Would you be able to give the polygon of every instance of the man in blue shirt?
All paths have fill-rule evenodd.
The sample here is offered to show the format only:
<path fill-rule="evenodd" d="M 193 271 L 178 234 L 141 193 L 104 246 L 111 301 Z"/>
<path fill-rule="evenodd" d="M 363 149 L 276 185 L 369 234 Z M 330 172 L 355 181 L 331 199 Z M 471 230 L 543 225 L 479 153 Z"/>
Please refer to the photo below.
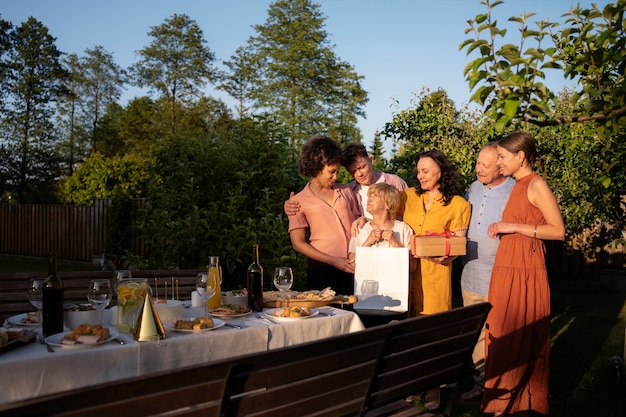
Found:
<path fill-rule="evenodd" d="M 502 176 L 496 164 L 497 158 L 497 146 L 496 142 L 490 142 L 479 153 L 475 167 L 477 178 L 471 185 L 465 197 L 470 203 L 472 209 L 469 228 L 467 234 L 467 253 L 463 260 L 464 267 L 462 272 L 461 283 L 463 302 L 465 306 L 487 301 L 491 274 L 498 246 L 500 240 L 487 237 L 488 225 L 501 220 L 503 211 L 515 182 L 512 178 Z M 474 377 L 474 387 L 469 391 L 461 395 L 462 399 L 467 400 L 481 395 L 483 391 L 484 379 L 484 354 L 485 346 L 483 329 L 473 353 L 473 360 L 477 373 Z"/>

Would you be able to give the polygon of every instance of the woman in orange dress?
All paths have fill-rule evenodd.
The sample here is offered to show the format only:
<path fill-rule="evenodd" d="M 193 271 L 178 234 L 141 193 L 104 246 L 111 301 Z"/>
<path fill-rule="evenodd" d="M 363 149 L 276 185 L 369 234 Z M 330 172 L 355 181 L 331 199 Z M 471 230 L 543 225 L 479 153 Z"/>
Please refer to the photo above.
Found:
<path fill-rule="evenodd" d="M 429 232 L 441 233 L 446 232 L 453 232 L 458 236 L 465 236 L 470 220 L 470 204 L 461 195 L 461 182 L 459 173 L 439 150 L 431 150 L 418 155 L 416 166 L 418 183 L 414 186 L 402 192 L 401 214 L 404 222 L 410 226 L 416 235 L 423 235 Z M 452 288 L 451 284 L 452 262 L 456 257 L 420 257 L 417 267 L 410 275 L 409 300 L 409 317 L 446 311 L 452 308 Z M 430 410 L 438 409 L 440 400 L 440 392 L 438 387 L 426 392 L 424 406 Z"/>
<path fill-rule="evenodd" d="M 489 237 L 501 239 L 492 273 L 488 299 L 493 306 L 486 321 L 485 387 L 481 407 L 482 411 L 501 416 L 531 410 L 543 414 L 548 414 L 550 331 L 550 293 L 545 262 L 545 249 L 543 240 L 563 240 L 565 233 L 564 223 L 554 195 L 545 180 L 533 172 L 532 165 L 537 157 L 534 137 L 524 132 L 514 132 L 498 142 L 498 157 L 497 162 L 503 176 L 513 176 L 516 182 L 502 216 L 502 221 L 489 225 L 488 232 Z"/>

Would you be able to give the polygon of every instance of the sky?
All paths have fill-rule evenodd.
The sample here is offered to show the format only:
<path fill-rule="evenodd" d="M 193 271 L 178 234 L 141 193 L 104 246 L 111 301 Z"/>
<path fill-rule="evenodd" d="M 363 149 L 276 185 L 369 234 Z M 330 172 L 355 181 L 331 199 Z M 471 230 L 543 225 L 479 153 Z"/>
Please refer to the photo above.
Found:
<path fill-rule="evenodd" d="M 352 65 L 356 73 L 363 76 L 362 86 L 368 93 L 369 100 L 365 108 L 366 117 L 358 120 L 366 146 L 370 147 L 375 133 L 383 129 L 386 122 L 392 121 L 394 113 L 413 107 L 418 94 L 424 89 L 444 89 L 459 109 L 468 103 L 471 93 L 462 71 L 472 59 L 458 46 L 470 36 L 464 33 L 468 26 L 466 21 L 487 10 L 480 0 L 316 0 L 322 14 L 326 16 L 325 30 L 338 58 Z M 222 61 L 228 60 L 255 32 L 252 26 L 264 24 L 271 0 L 0 0 L 0 17 L 17 26 L 32 16 L 39 20 L 57 40 L 56 45 L 61 52 L 84 55 L 85 49 L 100 45 L 111 54 L 118 65 L 125 69 L 138 60 L 137 51 L 149 45 L 152 39 L 147 33 L 174 14 L 187 14 L 202 30 L 208 46 L 216 57 L 215 65 L 223 69 Z M 604 0 L 506 0 L 493 10 L 501 27 L 509 17 L 534 12 L 531 22 L 542 20 L 563 21 L 562 15 L 579 2 L 582 8 L 589 8 L 593 2 L 601 7 L 612 2 Z M 549 88 L 558 91 L 569 83 L 557 71 L 545 81 Z M 206 93 L 223 100 L 235 111 L 234 101 L 226 95 L 209 87 Z M 121 105 L 146 92 L 130 87 L 122 96 Z M 514 25 L 510 27 L 508 42 L 517 44 L 520 38 Z M 391 148 L 391 143 L 384 143 L 386 151 Z"/>

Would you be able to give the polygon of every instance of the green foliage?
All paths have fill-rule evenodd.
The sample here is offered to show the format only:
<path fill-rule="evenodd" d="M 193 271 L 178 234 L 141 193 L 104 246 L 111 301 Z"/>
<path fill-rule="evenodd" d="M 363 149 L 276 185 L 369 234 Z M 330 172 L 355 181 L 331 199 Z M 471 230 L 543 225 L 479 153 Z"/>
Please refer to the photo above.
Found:
<path fill-rule="evenodd" d="M 390 162 L 391 169 L 403 178 L 411 186 L 415 181 L 415 158 L 417 154 L 432 149 L 439 149 L 458 168 L 465 179 L 466 187 L 475 179 L 474 168 L 475 159 L 482 146 L 488 141 L 486 136 L 480 129 L 480 120 L 463 119 L 455 108 L 454 104 L 443 90 L 438 90 L 432 93 L 428 90 L 424 90 L 417 99 L 415 106 L 395 114 L 392 121 L 387 123 L 382 133 L 386 138 L 390 138 L 399 145 L 399 150 Z"/>
<path fill-rule="evenodd" d="M 141 87 L 147 86 L 167 99 L 169 106 L 170 133 L 175 134 L 179 102 L 196 97 L 201 89 L 206 83 L 215 81 L 219 74 L 212 64 L 215 58 L 210 49 L 204 45 L 206 41 L 197 23 L 184 14 L 180 15 L 175 14 L 160 25 L 153 27 L 148 34 L 153 39 L 150 45 L 138 51 L 142 59 L 130 68 L 135 84 Z"/>
<path fill-rule="evenodd" d="M 209 255 L 220 255 L 224 270 L 225 287 L 235 288 L 242 285 L 245 271 L 251 260 L 251 244 L 260 244 L 262 263 L 269 273 L 275 266 L 301 263 L 292 248 L 287 230 L 287 219 L 283 212 L 283 202 L 297 185 L 295 161 L 290 148 L 279 131 L 270 122 L 243 120 L 236 128 L 220 137 L 208 136 L 193 138 L 177 137 L 163 143 L 156 151 L 153 178 L 148 189 L 145 209 L 140 216 L 138 227 L 151 250 L 147 263 L 156 268 L 204 266 Z"/>
<path fill-rule="evenodd" d="M 152 161 L 135 154 L 128 154 L 106 158 L 96 152 L 88 157 L 79 167 L 72 176 L 67 178 L 60 187 L 65 202 L 80 205 L 91 205 L 94 199 L 113 198 L 122 198 L 127 200 L 134 198 L 142 197 L 149 177 L 152 173 Z"/>
<path fill-rule="evenodd" d="M 290 143 L 298 148 L 303 139 L 314 133 L 324 133 L 343 143 L 360 141 L 361 136 L 356 124 L 358 116 L 364 116 L 363 107 L 367 101 L 367 94 L 361 87 L 362 76 L 358 75 L 352 66 L 335 56 L 323 25 L 325 18 L 319 10 L 319 5 L 307 0 L 278 0 L 270 5 L 266 22 L 254 27 L 258 35 L 250 38 L 244 48 L 240 48 L 228 64 L 230 71 L 226 76 L 228 82 L 222 88 L 240 102 L 240 115 L 246 102 L 260 111 L 267 111 L 279 123 L 283 124 L 288 131 Z"/>

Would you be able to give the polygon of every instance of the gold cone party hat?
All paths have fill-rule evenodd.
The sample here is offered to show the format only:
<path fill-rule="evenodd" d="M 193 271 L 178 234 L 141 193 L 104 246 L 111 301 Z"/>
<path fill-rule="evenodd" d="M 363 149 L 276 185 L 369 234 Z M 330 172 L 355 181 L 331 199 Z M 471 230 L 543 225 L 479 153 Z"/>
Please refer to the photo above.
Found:
<path fill-rule="evenodd" d="M 150 294 L 146 294 L 144 303 L 133 333 L 133 338 L 137 341 L 141 342 L 146 341 L 157 341 L 160 339 L 165 339 L 165 333 L 163 325 L 153 304 Z"/>

